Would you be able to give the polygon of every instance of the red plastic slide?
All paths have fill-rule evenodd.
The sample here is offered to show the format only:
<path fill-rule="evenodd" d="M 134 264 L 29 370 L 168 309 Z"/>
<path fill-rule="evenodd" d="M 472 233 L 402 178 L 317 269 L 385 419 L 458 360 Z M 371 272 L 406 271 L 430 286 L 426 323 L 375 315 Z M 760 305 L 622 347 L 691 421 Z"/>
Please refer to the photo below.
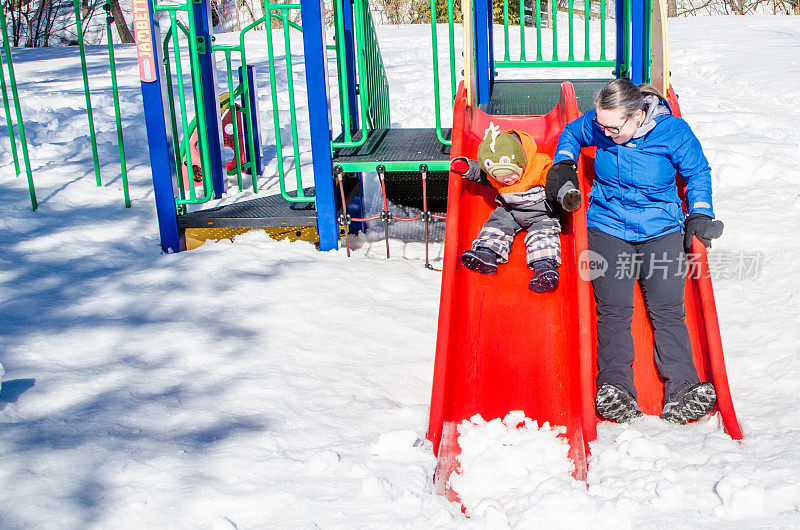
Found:
<path fill-rule="evenodd" d="M 590 282 L 580 279 L 578 267 L 589 263 L 578 259 L 586 248 L 585 200 L 593 175 L 593 150 L 584 149 L 578 164 L 584 206 L 575 213 L 562 216 L 562 259 L 560 287 L 553 293 L 537 294 L 526 288 L 532 272 L 527 268 L 522 235 L 515 239 L 508 264 L 500 266 L 498 274 L 488 277 L 465 269 L 458 258 L 467 250 L 494 206 L 494 189 L 466 181 L 451 172 L 436 356 L 428 436 L 439 459 L 435 480 L 438 492 L 455 498 L 445 483 L 458 464 L 457 424 L 479 413 L 487 420 L 505 416 L 509 411 L 520 410 L 540 423 L 565 426 L 576 479 L 586 478 L 588 442 L 596 438 L 597 418 L 593 403 L 595 388 L 595 311 Z M 477 148 L 490 121 L 504 129 L 521 129 L 532 135 L 542 152 L 553 155 L 563 125 L 580 116 L 572 84 L 564 82 L 558 106 L 546 115 L 529 117 L 488 115 L 467 102 L 462 85 L 455 103 L 451 156 L 476 157 Z M 719 396 L 719 407 L 726 430 L 734 439 L 742 438 L 728 389 L 710 278 L 701 278 L 707 270 L 704 247 L 695 239 L 696 251 L 702 254 L 699 279 L 688 280 L 686 290 L 687 322 L 691 336 L 695 361 L 702 379 L 714 382 Z M 662 406 L 663 388 L 655 368 L 651 327 L 645 313 L 641 294 L 637 289 L 633 328 L 636 349 L 635 378 L 640 406 L 646 414 L 659 414 Z M 674 111 L 678 112 L 675 97 L 670 93 Z"/>

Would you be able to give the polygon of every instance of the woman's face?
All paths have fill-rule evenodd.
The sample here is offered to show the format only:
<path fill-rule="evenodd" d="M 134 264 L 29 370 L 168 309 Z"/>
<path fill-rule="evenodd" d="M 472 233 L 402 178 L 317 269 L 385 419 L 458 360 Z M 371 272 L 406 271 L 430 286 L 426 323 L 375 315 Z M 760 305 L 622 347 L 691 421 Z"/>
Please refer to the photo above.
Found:
<path fill-rule="evenodd" d="M 595 120 L 598 126 L 603 130 L 604 134 L 613 140 L 617 144 L 625 144 L 629 142 L 641 124 L 644 114 L 643 110 L 637 110 L 632 117 L 625 119 L 624 109 L 604 109 L 598 108 Z"/>

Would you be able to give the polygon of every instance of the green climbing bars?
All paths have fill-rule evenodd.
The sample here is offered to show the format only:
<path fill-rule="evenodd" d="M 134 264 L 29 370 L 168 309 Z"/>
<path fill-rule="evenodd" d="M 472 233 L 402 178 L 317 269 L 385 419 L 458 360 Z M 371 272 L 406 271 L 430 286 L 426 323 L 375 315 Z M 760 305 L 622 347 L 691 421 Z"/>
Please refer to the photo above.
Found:
<path fill-rule="evenodd" d="M 31 170 L 27 144 L 20 104 L 10 45 L 8 37 L 5 11 L 1 3 L 0 5 L 0 24 L 2 25 L 3 47 L 5 53 L 6 63 L 8 68 L 12 94 L 14 102 L 17 124 L 19 131 L 21 148 L 25 165 L 27 180 L 30 196 L 32 209 L 35 211 L 38 207 L 34 184 Z M 20 174 L 18 160 L 16 154 L 16 142 L 11 124 L 9 107 L 7 99 L 7 92 L 5 88 L 5 80 L 3 76 L 3 93 L 10 138 L 15 161 L 15 168 L 18 176 Z M 0 73 L 3 69 L 0 65 Z"/>
<path fill-rule="evenodd" d="M 166 50 L 171 36 L 172 50 L 175 61 L 175 72 L 179 93 L 180 120 L 182 131 L 180 151 L 186 156 L 186 170 L 188 182 L 188 190 L 184 189 L 183 182 L 180 155 L 176 158 L 179 183 L 179 196 L 176 200 L 176 205 L 181 212 L 188 204 L 201 204 L 209 201 L 213 196 L 213 190 L 208 143 L 208 133 L 205 118 L 205 110 L 202 97 L 202 87 L 200 73 L 198 46 L 206 44 L 200 42 L 195 32 L 194 12 L 191 0 L 181 4 L 154 4 L 154 12 L 167 12 L 170 24 L 164 46 Z M 200 154 L 199 162 L 202 185 L 202 195 L 198 196 L 194 184 L 194 171 L 189 142 L 191 137 L 192 125 L 189 120 L 180 43 L 178 32 L 179 29 L 185 34 L 188 47 L 192 100 L 194 104 L 194 114 L 198 135 L 196 146 Z M 165 53 L 164 58 L 166 77 L 168 81 L 168 87 L 173 133 L 177 132 L 177 121 L 172 93 L 172 73 L 169 53 Z M 185 13 L 189 24 L 184 26 L 177 18 L 179 12 Z"/>
<path fill-rule="evenodd" d="M 390 127 L 390 118 L 388 84 L 368 0 L 354 0 L 354 13 L 355 51 L 358 76 L 357 89 L 359 104 L 359 121 L 362 127 L 376 129 Z M 336 30 L 336 46 L 341 116 L 344 136 L 343 141 L 331 143 L 333 149 L 337 148 L 358 147 L 366 143 L 367 135 L 363 133 L 358 140 L 353 140 L 348 95 L 349 89 L 344 61 L 345 54 L 343 18 L 337 2 L 333 2 Z"/>
<path fill-rule="evenodd" d="M 503 0 L 503 48 L 502 59 L 494 62 L 497 68 L 510 67 L 592 67 L 615 66 L 615 60 L 607 58 L 606 49 L 607 0 L 564 0 L 563 5 L 561 1 L 545 0 L 519 1 L 520 6 L 518 20 L 511 22 L 509 12 L 509 0 Z M 593 30 L 599 33 L 600 49 L 593 53 L 590 47 L 593 29 L 590 22 L 593 18 L 599 20 L 598 28 Z M 566 34 L 558 28 L 558 12 L 566 12 L 567 25 Z M 535 50 L 530 49 L 525 37 L 535 30 Z M 518 43 L 512 43 L 513 33 L 517 33 Z M 582 54 L 576 41 L 582 39 Z M 576 18 L 582 18 L 583 24 L 576 24 Z M 561 40 L 566 40 L 566 51 L 563 44 Z M 576 1 L 581 9 L 576 9 Z M 631 0 L 619 0 L 629 3 Z"/>

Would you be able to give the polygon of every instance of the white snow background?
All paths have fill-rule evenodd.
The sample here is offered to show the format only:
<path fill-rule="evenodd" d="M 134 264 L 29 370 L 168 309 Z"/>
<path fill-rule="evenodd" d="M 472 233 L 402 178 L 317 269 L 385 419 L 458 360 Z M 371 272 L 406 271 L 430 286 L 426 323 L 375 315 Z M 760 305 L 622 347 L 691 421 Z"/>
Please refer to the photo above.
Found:
<path fill-rule="evenodd" d="M 0 141 L 0 357 L 5 372 L 0 393 L 0 528 L 597 528 L 795 528 L 800 526 L 800 447 L 798 286 L 800 206 L 800 109 L 800 17 L 696 17 L 670 20 L 671 70 L 684 115 L 702 142 L 713 169 L 716 214 L 727 226 L 711 253 L 761 253 L 757 278 L 718 278 L 715 290 L 730 383 L 745 439 L 739 444 L 723 433 L 715 417 L 682 428 L 648 416 L 629 425 L 600 424 L 586 485 L 570 478 L 565 446 L 548 426 L 516 428 L 521 416 L 464 424 L 465 473 L 452 483 L 464 496 L 470 518 L 463 517 L 459 506 L 433 494 L 434 458 L 426 437 L 441 274 L 424 269 L 422 244 L 392 240 L 393 260 L 382 258 L 382 243 L 356 242 L 361 246 L 349 260 L 344 251 L 320 253 L 307 243 L 275 242 L 258 231 L 181 254 L 160 253 L 134 49 L 117 47 L 133 209 L 123 209 L 105 47 L 92 45 L 88 51 L 104 184 L 99 190 L 94 184 L 77 50 L 65 48 L 13 51 L 41 208 L 31 213 L 24 174 L 15 178 L 8 141 Z M 378 27 L 390 88 L 394 125 L 431 126 L 429 27 Z M 268 116 L 268 97 L 264 90 L 260 108 Z M 308 110 L 300 106 L 302 135 Z"/>

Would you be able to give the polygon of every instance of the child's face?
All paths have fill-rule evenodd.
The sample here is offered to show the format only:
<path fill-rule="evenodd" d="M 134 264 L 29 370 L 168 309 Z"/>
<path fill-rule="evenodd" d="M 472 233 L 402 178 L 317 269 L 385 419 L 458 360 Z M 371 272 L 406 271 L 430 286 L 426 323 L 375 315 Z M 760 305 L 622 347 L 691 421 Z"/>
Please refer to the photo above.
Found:
<path fill-rule="evenodd" d="M 492 173 L 492 177 L 499 182 L 507 186 L 512 185 L 516 183 L 520 180 L 521 176 L 519 173 L 508 170 L 499 170 Z"/>

